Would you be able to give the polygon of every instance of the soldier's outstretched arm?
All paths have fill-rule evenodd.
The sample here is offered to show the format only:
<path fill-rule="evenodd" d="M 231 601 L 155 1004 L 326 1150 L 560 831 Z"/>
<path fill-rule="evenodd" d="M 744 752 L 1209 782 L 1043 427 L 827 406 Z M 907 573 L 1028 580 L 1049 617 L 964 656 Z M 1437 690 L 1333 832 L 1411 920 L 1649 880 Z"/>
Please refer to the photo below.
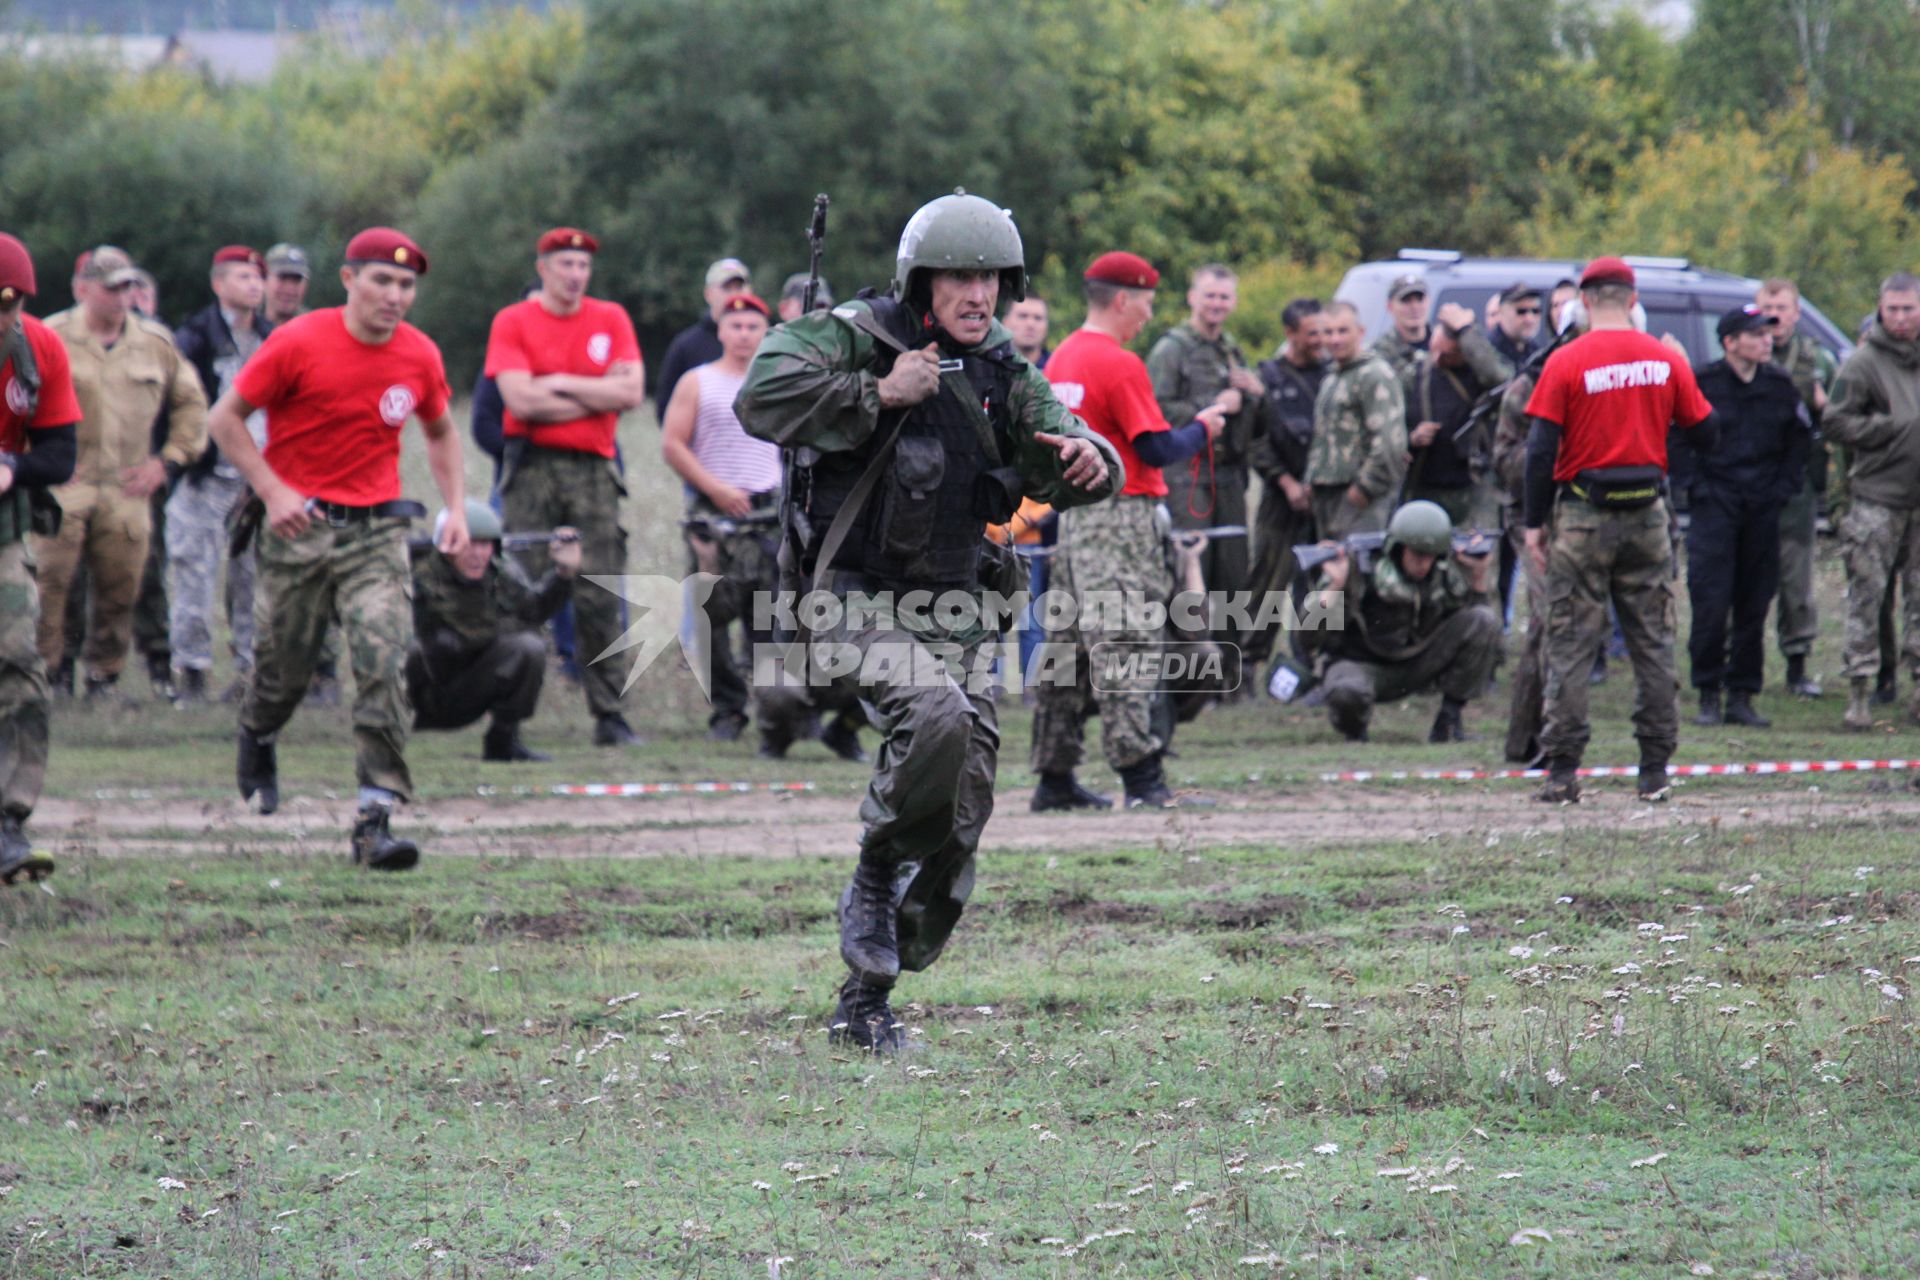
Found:
<path fill-rule="evenodd" d="M 1017 423 L 1019 440 L 1014 464 L 1020 474 L 1025 495 L 1059 509 L 1085 505 L 1111 497 L 1124 487 L 1126 480 L 1123 464 L 1111 443 L 1088 427 L 1059 401 L 1041 373 L 1029 365 L 1013 385 L 1009 402 Z M 1105 476 L 1088 487 L 1067 480 L 1068 463 L 1057 446 L 1035 437 L 1043 435 L 1088 441 L 1104 461 Z"/>
<path fill-rule="evenodd" d="M 774 328 L 760 346 L 733 408 L 749 435 L 788 447 L 809 446 L 827 453 L 855 449 L 875 433 L 882 409 L 879 380 L 872 369 L 874 339 L 831 311 L 816 311 Z M 857 301 L 843 305 L 840 311 L 865 305 Z"/>

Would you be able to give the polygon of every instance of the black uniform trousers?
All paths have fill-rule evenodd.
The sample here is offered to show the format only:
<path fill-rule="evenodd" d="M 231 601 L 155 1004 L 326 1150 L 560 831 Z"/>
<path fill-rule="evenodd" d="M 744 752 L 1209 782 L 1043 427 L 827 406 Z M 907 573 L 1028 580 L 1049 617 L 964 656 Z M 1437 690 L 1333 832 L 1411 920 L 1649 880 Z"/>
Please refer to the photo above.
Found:
<path fill-rule="evenodd" d="M 531 630 L 502 634 L 475 655 L 457 662 L 431 663 L 417 646 L 408 654 L 406 670 L 409 695 L 415 710 L 416 729 L 456 729 L 471 724 L 490 712 L 496 723 L 511 724 L 530 718 L 535 711 L 545 675 L 546 651 L 543 636 Z"/>
<path fill-rule="evenodd" d="M 1764 632 L 1771 603 L 1778 589 L 1780 568 L 1779 503 L 1769 496 L 1743 495 L 1697 485 L 1691 495 L 1691 524 L 1687 535 L 1688 585 L 1693 619 L 1689 644 L 1692 683 L 1696 689 L 1757 693 L 1763 688 Z"/>

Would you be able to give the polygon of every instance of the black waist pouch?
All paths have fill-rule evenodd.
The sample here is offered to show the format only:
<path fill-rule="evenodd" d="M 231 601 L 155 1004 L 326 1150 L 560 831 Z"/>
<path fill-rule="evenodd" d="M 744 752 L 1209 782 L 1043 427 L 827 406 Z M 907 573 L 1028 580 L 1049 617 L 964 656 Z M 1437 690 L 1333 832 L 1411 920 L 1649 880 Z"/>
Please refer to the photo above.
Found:
<path fill-rule="evenodd" d="M 1657 465 L 1592 468 L 1581 471 L 1567 487 L 1577 497 L 1598 509 L 1607 510 L 1627 510 L 1644 508 L 1660 498 L 1663 492 L 1664 472 Z"/>

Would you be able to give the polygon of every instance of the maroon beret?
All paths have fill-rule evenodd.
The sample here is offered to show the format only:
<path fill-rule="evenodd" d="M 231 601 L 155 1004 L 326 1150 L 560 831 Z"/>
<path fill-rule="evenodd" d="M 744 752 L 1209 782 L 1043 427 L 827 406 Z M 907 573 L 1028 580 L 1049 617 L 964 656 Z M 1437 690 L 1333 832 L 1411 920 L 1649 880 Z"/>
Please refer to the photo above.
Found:
<path fill-rule="evenodd" d="M 411 269 L 424 276 L 428 269 L 427 257 L 417 244 L 404 233 L 390 227 L 371 227 L 357 234 L 348 242 L 344 258 L 348 264 L 384 263 Z"/>
<path fill-rule="evenodd" d="M 1146 289 L 1157 288 L 1160 274 L 1148 261 L 1137 255 L 1122 251 L 1112 251 L 1098 257 L 1087 267 L 1083 278 L 1090 282 L 1100 282 L 1128 288 Z"/>
<path fill-rule="evenodd" d="M 259 252 L 245 245 L 228 245 L 215 252 L 212 263 L 216 266 L 226 263 L 242 263 L 252 265 L 265 274 L 265 259 Z"/>
<path fill-rule="evenodd" d="M 537 255 L 544 255 L 555 252 L 574 250 L 592 254 L 598 251 L 599 243 L 593 235 L 575 228 L 567 227 L 558 227 L 548 231 L 540 237 L 537 247 Z"/>
<path fill-rule="evenodd" d="M 1609 284 L 1622 284 L 1632 287 L 1636 282 L 1635 274 L 1631 266 L 1622 259 L 1615 256 L 1605 256 L 1592 260 L 1584 269 L 1578 282 L 1581 288 Z"/>
<path fill-rule="evenodd" d="M 721 306 L 722 317 L 727 313 L 741 311 L 754 311 L 771 321 L 772 315 L 767 303 L 750 292 L 743 291 L 728 296 Z"/>
<path fill-rule="evenodd" d="M 33 265 L 29 252 L 22 242 L 10 234 L 0 233 L 0 306 L 10 306 L 21 297 L 35 295 L 37 289 Z"/>

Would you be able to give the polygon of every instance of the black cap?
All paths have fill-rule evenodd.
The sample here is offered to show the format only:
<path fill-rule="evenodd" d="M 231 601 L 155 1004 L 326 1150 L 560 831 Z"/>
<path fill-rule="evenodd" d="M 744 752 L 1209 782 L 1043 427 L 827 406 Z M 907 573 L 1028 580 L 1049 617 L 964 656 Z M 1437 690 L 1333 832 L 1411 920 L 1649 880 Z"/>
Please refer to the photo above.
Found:
<path fill-rule="evenodd" d="M 1778 323 L 1778 318 L 1764 313 L 1756 304 L 1748 303 L 1732 308 L 1723 314 L 1717 325 L 1717 334 L 1722 339 L 1736 334 L 1774 328 Z"/>
<path fill-rule="evenodd" d="M 1537 300 L 1541 298 L 1541 289 L 1522 281 L 1510 285 L 1499 294 L 1499 301 L 1504 305 L 1530 298 Z"/>

